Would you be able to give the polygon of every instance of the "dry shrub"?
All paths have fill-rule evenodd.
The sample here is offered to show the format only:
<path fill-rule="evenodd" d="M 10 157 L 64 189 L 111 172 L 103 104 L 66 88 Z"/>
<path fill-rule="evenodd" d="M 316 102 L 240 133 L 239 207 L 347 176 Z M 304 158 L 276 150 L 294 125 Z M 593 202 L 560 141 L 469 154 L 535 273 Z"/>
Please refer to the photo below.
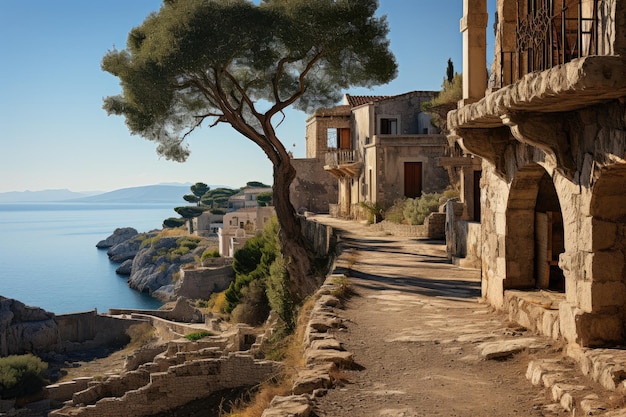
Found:
<path fill-rule="evenodd" d="M 142 346 L 155 339 L 156 339 L 156 335 L 155 330 L 149 323 L 138 323 L 130 326 L 126 331 L 126 333 L 131 339 L 127 347 L 133 348 L 137 348 Z"/>
<path fill-rule="evenodd" d="M 293 334 L 275 342 L 276 349 L 281 349 L 282 362 L 284 366 L 282 375 L 274 381 L 267 382 L 260 385 L 257 391 L 249 401 L 240 403 L 235 405 L 229 414 L 220 417 L 260 417 L 264 410 L 268 408 L 272 400 L 276 396 L 285 396 L 291 393 L 292 384 L 298 369 L 304 367 L 303 350 L 303 345 L 302 343 L 306 327 L 310 318 L 310 314 L 316 300 L 314 297 L 309 297 L 300 308 L 298 313 L 297 324 Z"/>
<path fill-rule="evenodd" d="M 263 413 L 265 409 L 269 408 L 272 399 L 276 396 L 285 396 L 290 394 L 292 384 L 281 381 L 277 382 L 267 382 L 260 385 L 257 391 L 249 401 L 241 401 L 234 404 L 229 414 L 219 416 L 222 417 L 260 417 Z"/>
<path fill-rule="evenodd" d="M 226 298 L 225 291 L 217 293 L 212 293 L 207 303 L 207 307 L 211 310 L 211 312 L 223 314 L 226 313 L 227 303 Z"/>
<path fill-rule="evenodd" d="M 342 301 L 344 301 L 354 295 L 354 291 L 351 283 L 349 279 L 345 276 L 341 276 L 333 279 L 334 288 L 331 292 L 332 295 L 338 298 Z"/>
<path fill-rule="evenodd" d="M 182 227 L 174 228 L 165 228 L 160 231 L 159 234 L 160 237 L 176 237 L 189 236 L 188 229 L 184 226 L 180 226 Z"/>
<path fill-rule="evenodd" d="M 254 326 L 261 325 L 268 317 L 270 309 L 265 292 L 265 289 L 263 285 L 257 281 L 252 281 L 249 285 L 241 290 L 242 297 L 239 303 L 233 310 L 231 314 L 231 319 L 237 323 L 245 323 Z"/>

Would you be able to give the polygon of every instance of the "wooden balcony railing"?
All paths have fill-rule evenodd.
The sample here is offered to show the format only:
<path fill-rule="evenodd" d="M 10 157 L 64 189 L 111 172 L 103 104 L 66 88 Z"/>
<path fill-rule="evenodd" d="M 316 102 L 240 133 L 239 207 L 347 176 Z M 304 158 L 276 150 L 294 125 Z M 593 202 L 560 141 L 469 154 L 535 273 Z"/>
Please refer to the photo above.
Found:
<path fill-rule="evenodd" d="M 328 151 L 325 155 L 325 165 L 337 167 L 338 166 L 356 163 L 361 161 L 360 153 L 356 150 L 337 150 L 333 151 Z"/>

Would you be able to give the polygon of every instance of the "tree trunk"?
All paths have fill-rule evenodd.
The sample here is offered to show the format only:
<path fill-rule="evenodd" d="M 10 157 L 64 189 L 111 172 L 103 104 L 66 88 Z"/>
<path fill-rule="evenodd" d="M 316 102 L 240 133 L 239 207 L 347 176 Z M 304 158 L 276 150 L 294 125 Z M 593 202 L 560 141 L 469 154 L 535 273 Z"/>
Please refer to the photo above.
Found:
<path fill-rule="evenodd" d="M 289 160 L 274 165 L 273 201 L 280 229 L 279 236 L 282 252 L 286 260 L 286 266 L 290 279 L 290 292 L 296 303 L 300 302 L 315 291 L 319 284 L 318 279 L 312 274 L 312 265 L 313 253 L 303 235 L 300 220 L 289 198 L 290 194 L 290 185 L 295 177 L 296 173 Z"/>

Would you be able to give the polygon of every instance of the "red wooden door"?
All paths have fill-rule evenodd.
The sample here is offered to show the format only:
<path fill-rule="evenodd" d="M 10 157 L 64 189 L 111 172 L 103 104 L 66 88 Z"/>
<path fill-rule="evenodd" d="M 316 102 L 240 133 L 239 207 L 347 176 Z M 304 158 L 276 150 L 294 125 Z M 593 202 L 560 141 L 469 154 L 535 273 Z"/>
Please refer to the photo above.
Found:
<path fill-rule="evenodd" d="M 420 197 L 422 193 L 422 162 L 404 162 L 404 193 L 405 197 L 409 198 L 413 198 Z"/>

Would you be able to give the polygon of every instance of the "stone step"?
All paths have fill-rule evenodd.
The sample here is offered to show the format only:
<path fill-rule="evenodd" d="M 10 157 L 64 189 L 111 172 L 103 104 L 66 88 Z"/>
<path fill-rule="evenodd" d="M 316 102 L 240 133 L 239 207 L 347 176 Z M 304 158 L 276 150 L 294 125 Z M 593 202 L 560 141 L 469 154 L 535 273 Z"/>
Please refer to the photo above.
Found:
<path fill-rule="evenodd" d="M 581 373 L 576 364 L 566 359 L 543 359 L 533 360 L 529 363 L 526 374 L 527 379 L 535 386 L 544 386 L 548 391 L 553 401 L 566 411 L 577 415 L 594 416 L 608 416 L 607 412 L 613 409 L 618 401 L 620 395 L 610 391 L 592 381 Z M 614 416 L 622 416 L 621 413 Z"/>

